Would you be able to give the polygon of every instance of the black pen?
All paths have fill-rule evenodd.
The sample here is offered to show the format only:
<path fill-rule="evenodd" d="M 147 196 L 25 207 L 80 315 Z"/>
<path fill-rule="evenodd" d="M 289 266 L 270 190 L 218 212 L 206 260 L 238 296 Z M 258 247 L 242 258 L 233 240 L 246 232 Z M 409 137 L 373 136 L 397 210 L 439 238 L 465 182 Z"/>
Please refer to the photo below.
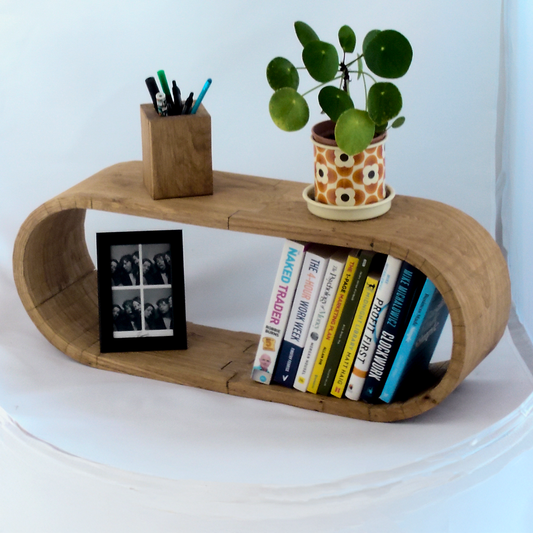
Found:
<path fill-rule="evenodd" d="M 173 80 L 172 83 L 172 90 L 174 102 L 174 107 L 175 115 L 179 115 L 182 114 L 183 104 L 181 97 L 181 93 L 180 90 L 177 85 L 175 80 Z"/>
<path fill-rule="evenodd" d="M 154 77 L 150 77 L 145 80 L 145 82 L 150 94 L 155 110 L 158 111 L 157 102 L 156 96 L 159 91 L 159 89 L 156 82 Z"/>
<path fill-rule="evenodd" d="M 183 105 L 182 114 L 184 114 L 185 115 L 190 113 L 192 106 L 193 101 L 193 97 L 194 93 L 192 91 L 190 94 Z"/>

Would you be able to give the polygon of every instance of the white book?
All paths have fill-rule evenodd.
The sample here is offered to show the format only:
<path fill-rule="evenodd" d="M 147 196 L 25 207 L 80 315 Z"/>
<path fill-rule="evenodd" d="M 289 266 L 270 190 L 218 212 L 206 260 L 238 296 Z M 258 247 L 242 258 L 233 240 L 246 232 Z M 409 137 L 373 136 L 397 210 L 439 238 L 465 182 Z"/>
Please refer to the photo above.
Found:
<path fill-rule="evenodd" d="M 383 271 L 369 315 L 357 354 L 355 358 L 354 365 L 345 393 L 346 397 L 353 400 L 359 400 L 363 387 L 366 374 L 370 366 L 387 312 L 401 267 L 402 261 L 389 255 L 387 258 Z"/>
<path fill-rule="evenodd" d="M 329 259 L 334 250 L 331 246 L 312 244 L 306 251 L 285 334 L 278 356 L 272 382 L 292 388 L 315 308 Z"/>
<path fill-rule="evenodd" d="M 284 244 L 276 275 L 273 289 L 269 303 L 251 375 L 252 379 L 261 383 L 270 384 L 280 348 L 286 328 L 305 253 L 306 245 L 295 241 L 286 240 Z"/>
<path fill-rule="evenodd" d="M 350 249 L 339 249 L 330 258 L 323 280 L 315 309 L 306 338 L 304 347 L 294 382 L 293 387 L 303 392 L 306 392 L 309 381 L 321 342 L 335 298 L 345 265 Z"/>

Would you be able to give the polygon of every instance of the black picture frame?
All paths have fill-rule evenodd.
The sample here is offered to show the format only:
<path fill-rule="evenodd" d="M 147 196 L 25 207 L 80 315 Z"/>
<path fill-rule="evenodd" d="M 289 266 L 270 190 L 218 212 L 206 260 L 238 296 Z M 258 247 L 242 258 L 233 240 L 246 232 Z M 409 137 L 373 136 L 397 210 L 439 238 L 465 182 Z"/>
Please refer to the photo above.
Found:
<path fill-rule="evenodd" d="M 96 233 L 98 291 L 100 332 L 100 352 L 107 353 L 170 350 L 183 350 L 187 348 L 187 337 L 183 253 L 183 238 L 181 230 L 157 230 Z"/>

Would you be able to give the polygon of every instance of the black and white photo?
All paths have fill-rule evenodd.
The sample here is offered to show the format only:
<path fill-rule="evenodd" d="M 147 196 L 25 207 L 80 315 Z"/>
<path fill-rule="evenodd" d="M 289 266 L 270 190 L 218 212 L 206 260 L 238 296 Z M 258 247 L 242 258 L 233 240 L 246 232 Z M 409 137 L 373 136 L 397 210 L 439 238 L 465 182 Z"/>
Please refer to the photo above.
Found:
<path fill-rule="evenodd" d="M 187 348 L 185 309 L 185 296 L 183 266 L 183 247 L 181 230 L 103 233 L 97 233 L 98 286 L 100 317 L 100 343 L 102 352 L 118 352 L 172 349 L 183 349 Z"/>

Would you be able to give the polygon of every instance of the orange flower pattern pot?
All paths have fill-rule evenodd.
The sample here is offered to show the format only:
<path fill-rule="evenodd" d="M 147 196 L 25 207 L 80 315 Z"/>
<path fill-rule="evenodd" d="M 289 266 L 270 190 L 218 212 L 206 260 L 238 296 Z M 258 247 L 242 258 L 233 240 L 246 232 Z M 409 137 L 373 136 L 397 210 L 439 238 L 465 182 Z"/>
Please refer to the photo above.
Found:
<path fill-rule="evenodd" d="M 344 206 L 354 206 L 370 204 L 384 199 L 386 193 L 385 184 L 385 138 L 373 144 L 364 151 L 353 156 L 349 156 L 337 147 L 320 143 L 312 138 L 314 148 L 315 192 L 315 200 L 325 204 Z"/>

